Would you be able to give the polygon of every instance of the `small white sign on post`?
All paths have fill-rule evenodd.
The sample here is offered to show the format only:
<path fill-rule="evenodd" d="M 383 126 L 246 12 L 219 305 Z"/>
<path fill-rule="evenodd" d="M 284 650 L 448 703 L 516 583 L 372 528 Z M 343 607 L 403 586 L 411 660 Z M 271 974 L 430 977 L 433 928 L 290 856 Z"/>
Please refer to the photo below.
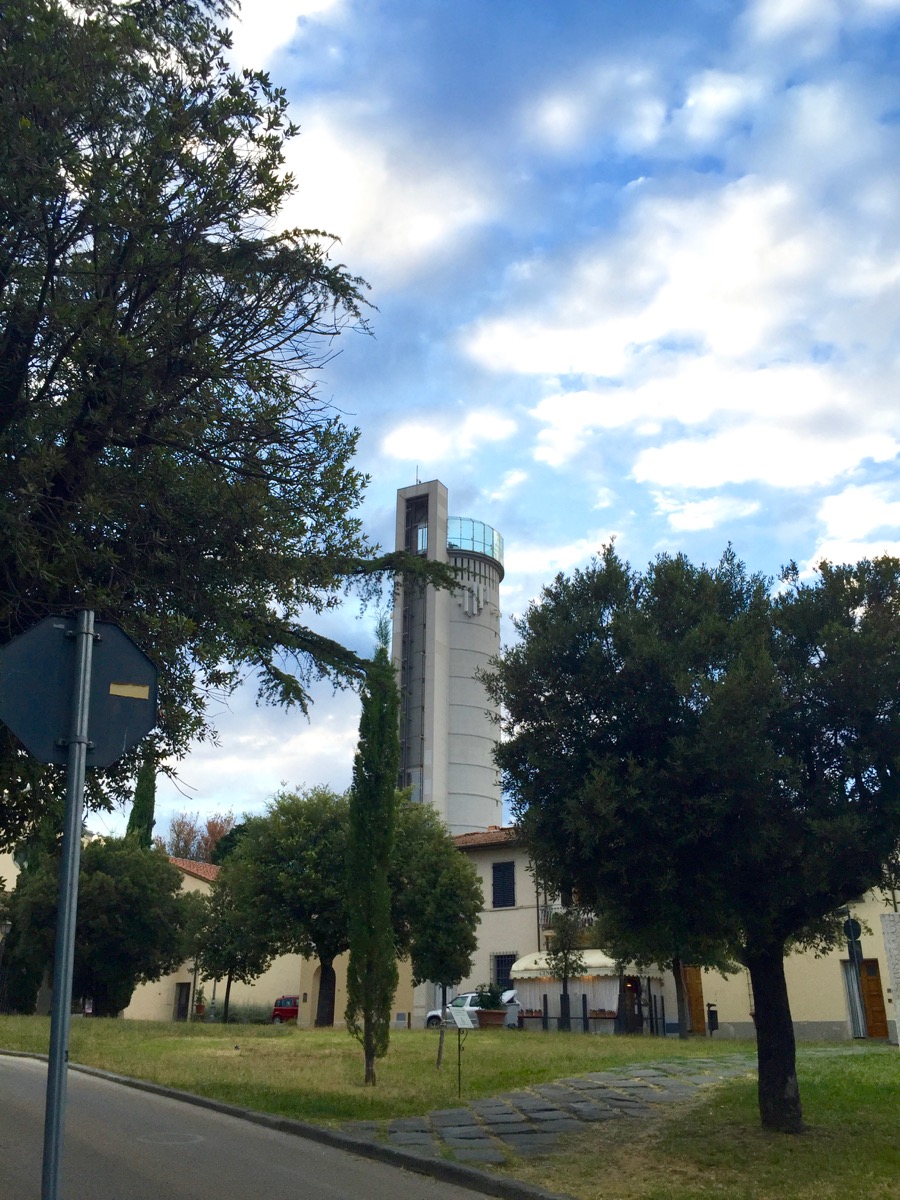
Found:
<path fill-rule="evenodd" d="M 451 1007 L 447 1007 L 447 1011 L 456 1027 L 461 1030 L 470 1030 L 476 1027 L 472 1019 L 470 1012 L 461 1007 Z"/>

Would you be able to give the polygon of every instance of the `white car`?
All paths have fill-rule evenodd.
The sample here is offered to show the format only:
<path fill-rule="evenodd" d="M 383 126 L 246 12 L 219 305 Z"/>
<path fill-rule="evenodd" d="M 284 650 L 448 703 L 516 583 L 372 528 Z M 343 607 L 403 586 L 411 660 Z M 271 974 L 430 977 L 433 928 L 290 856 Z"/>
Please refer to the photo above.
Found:
<path fill-rule="evenodd" d="M 516 990 L 506 990 L 502 995 L 502 1001 L 507 1010 L 507 1015 L 504 1025 L 512 1027 L 518 1027 L 518 1017 L 522 1007 L 518 1000 Z M 448 1003 L 448 1007 L 463 1008 L 471 1013 L 478 1009 L 475 992 L 467 992 L 460 994 Z M 426 1017 L 426 1024 L 430 1029 L 440 1026 L 442 1022 L 442 1010 L 438 1008 L 429 1012 Z"/>

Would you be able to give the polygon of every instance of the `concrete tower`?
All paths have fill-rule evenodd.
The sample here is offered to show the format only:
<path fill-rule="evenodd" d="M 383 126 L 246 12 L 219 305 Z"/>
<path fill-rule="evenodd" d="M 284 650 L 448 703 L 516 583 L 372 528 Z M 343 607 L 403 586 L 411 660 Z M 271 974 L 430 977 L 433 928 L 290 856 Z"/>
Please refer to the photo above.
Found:
<path fill-rule="evenodd" d="M 396 547 L 457 567 L 461 585 L 453 592 L 405 588 L 397 592 L 393 615 L 393 656 L 401 692 L 401 786 L 411 787 L 415 799 L 433 805 L 454 835 L 485 830 L 488 826 L 501 824 L 501 791 L 492 753 L 498 729 L 491 719 L 496 710 L 475 674 L 499 651 L 500 626 L 499 586 L 503 576 L 503 540 L 492 527 L 471 518 L 449 517 L 447 489 L 437 480 L 401 489 L 398 493 Z"/>

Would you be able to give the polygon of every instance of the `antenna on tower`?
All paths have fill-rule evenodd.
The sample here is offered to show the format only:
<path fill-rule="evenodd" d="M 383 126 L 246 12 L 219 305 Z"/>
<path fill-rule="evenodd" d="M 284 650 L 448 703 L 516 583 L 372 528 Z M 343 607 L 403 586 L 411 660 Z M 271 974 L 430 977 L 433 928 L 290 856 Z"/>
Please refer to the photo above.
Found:
<path fill-rule="evenodd" d="M 420 482 L 418 467 L 417 463 L 415 471 L 415 481 L 416 485 L 419 485 L 421 481 Z"/>

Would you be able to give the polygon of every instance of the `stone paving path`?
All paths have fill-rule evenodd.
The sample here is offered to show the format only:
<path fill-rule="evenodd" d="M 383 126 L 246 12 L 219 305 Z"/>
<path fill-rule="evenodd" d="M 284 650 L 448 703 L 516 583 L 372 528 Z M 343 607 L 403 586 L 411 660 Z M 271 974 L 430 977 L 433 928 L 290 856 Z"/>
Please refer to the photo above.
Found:
<path fill-rule="evenodd" d="M 353 1122 L 342 1125 L 341 1131 L 362 1140 L 380 1141 L 416 1155 L 474 1164 L 503 1162 L 510 1151 L 525 1156 L 553 1151 L 561 1134 L 577 1131 L 592 1123 L 630 1118 L 637 1119 L 652 1112 L 655 1107 L 692 1098 L 699 1089 L 756 1069 L 754 1055 L 736 1054 L 725 1057 L 645 1064 L 617 1071 L 596 1072 L 468 1103 L 465 1107 L 436 1111 L 420 1118 L 400 1118 L 387 1122 Z"/>

